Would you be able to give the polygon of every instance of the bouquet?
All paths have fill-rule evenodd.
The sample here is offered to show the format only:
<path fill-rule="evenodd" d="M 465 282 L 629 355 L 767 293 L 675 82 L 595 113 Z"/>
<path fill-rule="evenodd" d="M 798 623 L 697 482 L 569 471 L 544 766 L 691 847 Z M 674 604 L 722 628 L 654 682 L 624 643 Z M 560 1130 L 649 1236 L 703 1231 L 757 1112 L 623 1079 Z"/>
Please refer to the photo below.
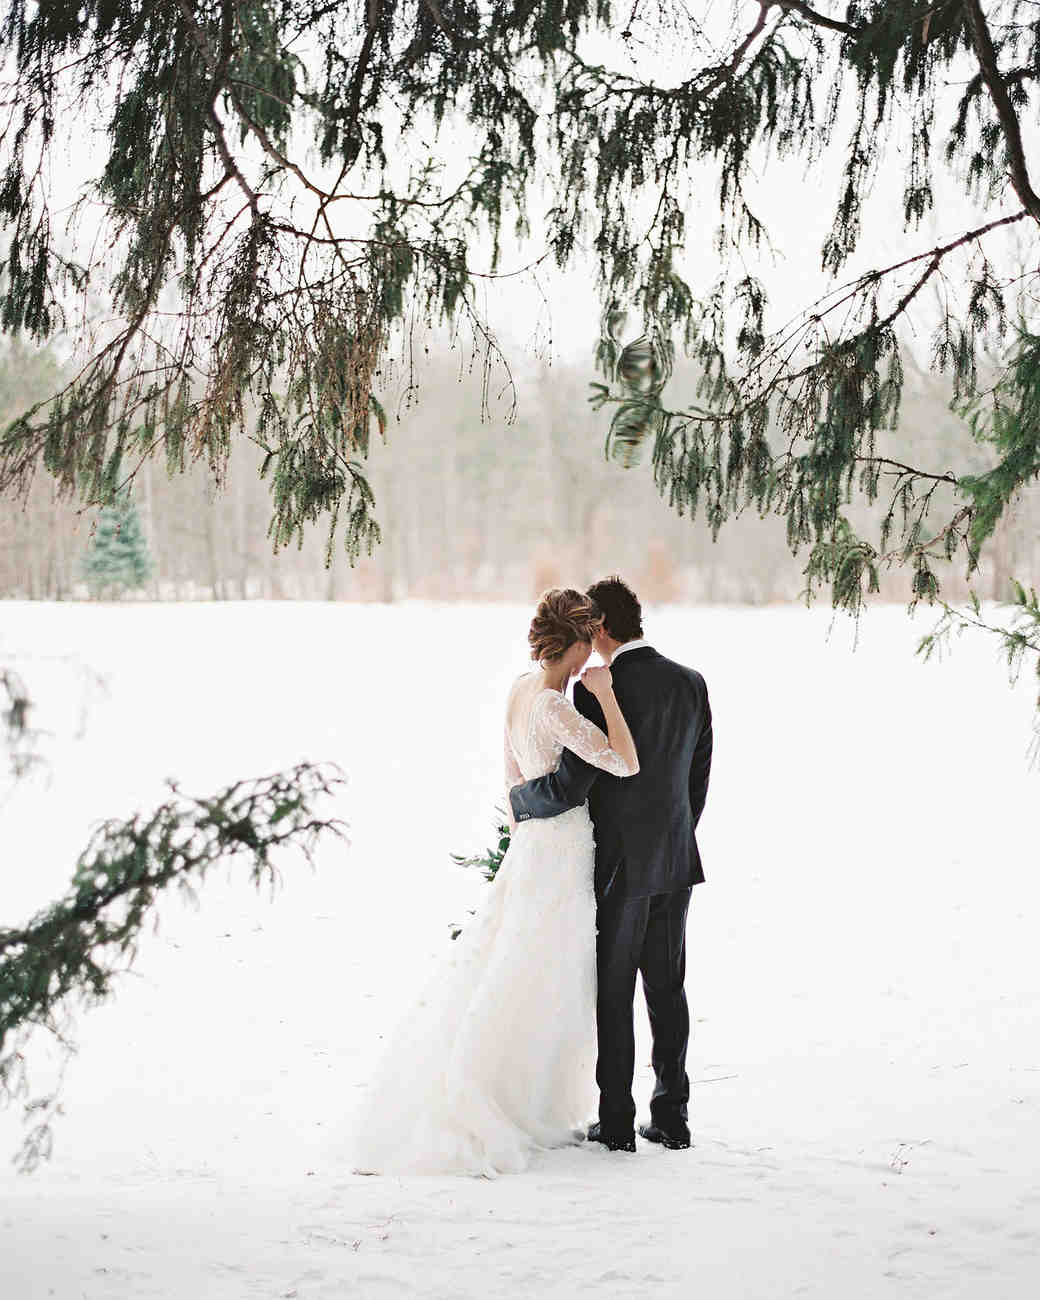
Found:
<path fill-rule="evenodd" d="M 489 847 L 479 854 L 469 855 L 451 854 L 452 859 L 458 866 L 479 868 L 488 882 L 493 882 L 510 844 L 511 832 L 503 810 L 497 807 L 495 811 L 499 814 L 499 821 L 496 827 L 498 837 L 496 845 Z M 453 926 L 451 938 L 456 939 L 461 932 L 461 927 Z"/>

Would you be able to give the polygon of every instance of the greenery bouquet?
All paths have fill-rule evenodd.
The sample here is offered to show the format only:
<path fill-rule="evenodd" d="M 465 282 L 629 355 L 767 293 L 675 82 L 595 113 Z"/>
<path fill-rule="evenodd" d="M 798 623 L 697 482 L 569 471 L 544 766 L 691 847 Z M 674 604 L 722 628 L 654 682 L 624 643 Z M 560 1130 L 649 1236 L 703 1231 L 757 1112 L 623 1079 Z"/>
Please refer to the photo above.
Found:
<path fill-rule="evenodd" d="M 496 829 L 498 838 L 496 844 L 475 855 L 451 854 L 452 860 L 459 866 L 480 869 L 488 882 L 493 882 L 510 844 L 511 833 L 508 821 L 503 810 L 497 806 L 495 812 L 500 816 Z M 451 938 L 456 939 L 461 932 L 461 927 L 453 925 Z"/>

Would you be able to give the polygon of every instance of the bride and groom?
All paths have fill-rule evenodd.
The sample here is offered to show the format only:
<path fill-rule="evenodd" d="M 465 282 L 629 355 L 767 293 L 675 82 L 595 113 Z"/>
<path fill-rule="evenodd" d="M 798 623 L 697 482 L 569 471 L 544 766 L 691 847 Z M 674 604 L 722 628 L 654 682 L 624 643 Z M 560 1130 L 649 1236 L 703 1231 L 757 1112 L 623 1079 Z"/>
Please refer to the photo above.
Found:
<path fill-rule="evenodd" d="M 706 799 L 712 751 L 711 712 L 703 676 L 659 654 L 643 638 L 639 600 L 619 577 L 597 582 L 584 593 L 569 589 L 546 592 L 532 620 L 528 640 L 538 667 L 513 683 L 506 708 L 504 759 L 513 836 L 484 903 L 462 932 L 435 978 L 396 1031 L 380 1067 L 354 1137 L 354 1165 L 358 1172 L 495 1174 L 522 1170 L 533 1151 L 591 1140 L 615 1151 L 635 1151 L 633 1003 L 637 970 L 641 975 L 652 1031 L 655 1086 L 641 1137 L 673 1149 L 689 1147 L 687 1052 L 689 1018 L 684 988 L 686 919 L 692 886 L 704 880 L 695 832 Z M 595 1104 L 598 1086 L 598 1121 L 584 1129 Z M 585 667 L 594 648 L 604 666 Z M 571 678 L 580 675 L 570 702 L 565 693 Z"/>

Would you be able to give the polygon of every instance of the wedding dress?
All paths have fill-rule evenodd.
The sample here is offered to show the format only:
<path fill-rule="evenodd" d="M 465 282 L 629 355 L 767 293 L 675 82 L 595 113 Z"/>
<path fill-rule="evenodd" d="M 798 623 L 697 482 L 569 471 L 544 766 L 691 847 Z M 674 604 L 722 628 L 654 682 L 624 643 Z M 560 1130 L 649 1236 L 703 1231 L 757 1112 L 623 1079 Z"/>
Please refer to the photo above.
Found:
<path fill-rule="evenodd" d="M 595 922 L 593 830 L 586 804 L 555 817 L 520 823 L 479 911 L 469 919 L 424 994 L 393 1035 L 359 1120 L 350 1152 L 355 1170 L 368 1173 L 463 1173 L 490 1176 L 524 1169 L 533 1150 L 572 1144 L 584 1136 L 584 1125 L 595 1108 Z M 504 744 L 506 788 L 556 769 L 565 746 L 602 770 L 624 777 L 633 773 L 600 729 L 580 715 L 563 693 L 544 687 L 540 672 L 520 677 L 509 694 Z"/>

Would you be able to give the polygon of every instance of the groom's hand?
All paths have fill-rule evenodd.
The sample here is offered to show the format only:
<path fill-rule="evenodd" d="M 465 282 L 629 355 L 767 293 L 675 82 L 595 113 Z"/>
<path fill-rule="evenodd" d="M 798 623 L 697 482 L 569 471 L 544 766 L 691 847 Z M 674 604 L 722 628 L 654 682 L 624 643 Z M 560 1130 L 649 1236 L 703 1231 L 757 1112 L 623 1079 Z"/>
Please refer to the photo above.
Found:
<path fill-rule="evenodd" d="M 522 788 L 520 783 L 510 788 L 508 795 L 510 824 L 511 833 L 515 829 L 518 822 L 525 819 L 529 815 L 524 813 L 521 809 L 518 809 L 513 797 L 516 792 Z"/>

